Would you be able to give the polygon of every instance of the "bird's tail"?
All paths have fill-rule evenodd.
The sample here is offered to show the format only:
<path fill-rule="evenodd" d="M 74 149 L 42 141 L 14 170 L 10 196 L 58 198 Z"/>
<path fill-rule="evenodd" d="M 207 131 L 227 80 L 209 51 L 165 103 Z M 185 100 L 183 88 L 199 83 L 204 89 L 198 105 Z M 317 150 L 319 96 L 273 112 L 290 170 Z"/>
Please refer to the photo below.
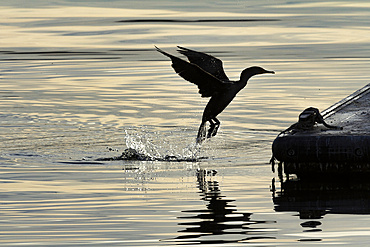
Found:
<path fill-rule="evenodd" d="M 197 137 L 196 142 L 197 144 L 201 144 L 206 138 L 206 122 L 202 122 L 199 128 Z"/>

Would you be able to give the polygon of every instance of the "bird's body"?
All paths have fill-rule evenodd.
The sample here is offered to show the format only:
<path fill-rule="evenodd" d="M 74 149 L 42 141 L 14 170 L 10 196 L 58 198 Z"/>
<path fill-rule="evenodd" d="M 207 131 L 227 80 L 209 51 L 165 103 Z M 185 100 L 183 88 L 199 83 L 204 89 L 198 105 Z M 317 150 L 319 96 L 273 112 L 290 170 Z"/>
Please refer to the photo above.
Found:
<path fill-rule="evenodd" d="M 236 81 L 230 81 L 223 70 L 222 61 L 210 55 L 178 46 L 179 50 L 178 51 L 189 59 L 189 62 L 168 53 L 156 47 L 157 51 L 172 59 L 172 66 L 177 73 L 186 80 L 197 85 L 200 93 L 202 97 L 211 97 L 203 113 L 201 125 L 200 125 L 197 138 L 197 143 L 201 143 L 205 139 L 216 135 L 220 124 L 220 121 L 216 118 L 231 102 L 239 91 L 243 89 L 247 84 L 248 79 L 254 75 L 266 73 L 275 73 L 272 71 L 268 71 L 260 67 L 251 67 L 246 69 L 241 73 L 240 80 Z M 206 122 L 210 122 L 210 128 L 207 135 L 206 133 Z"/>

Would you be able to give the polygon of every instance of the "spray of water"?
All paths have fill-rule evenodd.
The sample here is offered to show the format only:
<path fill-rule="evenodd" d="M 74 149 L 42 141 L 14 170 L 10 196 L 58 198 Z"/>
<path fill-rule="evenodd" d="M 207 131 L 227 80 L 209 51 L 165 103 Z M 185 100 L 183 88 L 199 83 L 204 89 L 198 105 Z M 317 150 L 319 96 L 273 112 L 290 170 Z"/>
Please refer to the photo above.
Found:
<path fill-rule="evenodd" d="M 201 146 L 195 143 L 194 137 L 189 135 L 183 131 L 175 133 L 171 131 L 166 132 L 151 131 L 144 127 L 139 129 L 125 129 L 125 140 L 127 149 L 140 155 L 139 157 L 146 157 L 147 160 L 156 160 L 179 161 L 196 161 L 205 157 L 200 157 L 201 151 Z"/>

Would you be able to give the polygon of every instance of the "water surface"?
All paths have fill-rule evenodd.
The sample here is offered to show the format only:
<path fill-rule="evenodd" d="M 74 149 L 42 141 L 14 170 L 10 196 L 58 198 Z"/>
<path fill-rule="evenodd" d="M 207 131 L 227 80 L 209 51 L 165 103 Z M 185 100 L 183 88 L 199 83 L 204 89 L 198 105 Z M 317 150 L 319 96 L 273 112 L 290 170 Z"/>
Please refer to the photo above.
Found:
<path fill-rule="evenodd" d="M 365 1 L 339 1 L 334 4 L 329 1 L 246 1 L 188 1 L 184 2 L 172 1 L 116 1 L 102 2 L 70 1 L 44 2 L 2 1 L 0 11 L 1 38 L 0 43 L 0 109 L 1 221 L 0 243 L 5 246 L 76 246 L 83 245 L 106 246 L 174 246 L 178 244 L 220 246 L 248 245 L 253 246 L 342 245 L 364 246 L 369 240 L 369 187 L 367 181 L 326 182 L 280 181 L 268 163 L 271 156 L 271 144 L 277 134 L 295 122 L 299 113 L 311 105 L 323 110 L 368 83 L 370 33 L 369 28 L 370 5 Z M 197 88 L 175 74 L 168 59 L 154 50 L 154 44 L 171 53 L 176 53 L 176 44 L 212 54 L 222 59 L 228 77 L 236 79 L 245 67 L 256 65 L 275 71 L 276 75 L 263 75 L 252 78 L 246 87 L 220 116 L 221 128 L 217 136 L 199 148 L 194 143 L 202 112 L 207 100 L 199 97 Z M 195 162 L 131 161 L 100 161 L 96 159 L 118 157 L 128 147 L 151 156 L 208 157 Z"/>

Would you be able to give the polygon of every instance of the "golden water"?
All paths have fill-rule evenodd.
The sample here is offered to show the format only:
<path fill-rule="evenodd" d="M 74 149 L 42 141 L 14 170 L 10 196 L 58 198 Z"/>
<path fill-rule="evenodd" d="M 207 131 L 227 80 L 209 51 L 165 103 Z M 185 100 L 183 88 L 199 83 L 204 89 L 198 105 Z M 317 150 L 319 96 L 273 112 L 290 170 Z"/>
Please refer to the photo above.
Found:
<path fill-rule="evenodd" d="M 343 188 L 344 195 L 335 190 L 318 198 L 305 197 L 304 191 L 282 196 L 272 193 L 271 188 L 281 189 L 280 183 L 271 181 L 276 175 L 270 169 L 271 144 L 277 134 L 295 121 L 299 113 L 307 107 L 313 106 L 323 110 L 369 82 L 368 70 L 370 62 L 369 4 L 365 1 L 317 2 L 289 1 L 199 1 L 148 1 L 98 2 L 94 3 L 61 1 L 57 3 L 5 1 L 0 4 L 0 126 L 1 232 L 0 243 L 4 246 L 76 246 L 83 245 L 106 246 L 167 246 L 179 243 L 218 245 L 285 246 L 335 244 L 362 246 L 369 241 L 369 206 L 366 182 Z M 262 75 L 251 79 L 246 87 L 220 116 L 221 126 L 220 133 L 199 150 L 194 147 L 195 136 L 206 100 L 199 97 L 197 88 L 175 74 L 168 59 L 154 50 L 155 45 L 175 55 L 176 44 L 209 53 L 222 59 L 227 75 L 236 80 L 243 68 L 256 65 L 275 71 L 276 75 Z M 98 158 L 119 156 L 126 147 L 140 148 L 151 155 L 185 157 L 192 155 L 209 158 L 198 162 L 152 162 L 126 161 L 96 162 Z M 288 209 L 276 197 L 289 200 L 308 200 L 306 204 L 294 204 Z M 202 176 L 198 169 L 217 170 L 217 175 Z M 307 212 L 319 213 L 319 217 L 307 220 Z M 219 221 L 211 215 L 230 219 Z M 354 186 L 360 193 L 348 192 Z"/>

